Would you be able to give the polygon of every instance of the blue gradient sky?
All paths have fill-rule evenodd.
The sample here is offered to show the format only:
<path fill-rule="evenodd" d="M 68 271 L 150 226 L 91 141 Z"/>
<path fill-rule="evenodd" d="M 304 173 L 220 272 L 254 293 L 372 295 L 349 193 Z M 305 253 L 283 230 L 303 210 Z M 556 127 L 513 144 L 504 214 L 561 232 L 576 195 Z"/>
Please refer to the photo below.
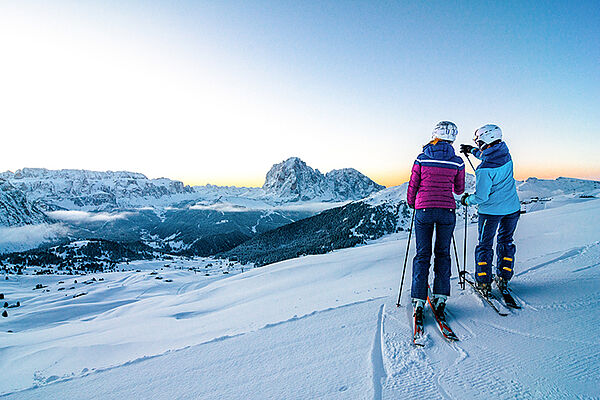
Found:
<path fill-rule="evenodd" d="M 0 73 L 2 79 L 0 132 L 6 147 L 16 149 L 0 159 L 0 171 L 30 166 L 54 168 L 124 169 L 142 172 L 152 177 L 166 176 L 192 184 L 261 185 L 268 167 L 292 155 L 323 171 L 352 166 L 387 186 L 405 182 L 413 160 L 439 120 L 452 120 L 460 127 L 458 142 L 471 143 L 472 131 L 486 123 L 500 124 L 514 157 L 518 178 L 569 176 L 600 178 L 600 154 L 596 145 L 600 124 L 600 26 L 600 5 L 597 1 L 559 2 L 370 2 L 246 1 L 110 2 L 0 2 L 0 45 L 4 52 Z"/>

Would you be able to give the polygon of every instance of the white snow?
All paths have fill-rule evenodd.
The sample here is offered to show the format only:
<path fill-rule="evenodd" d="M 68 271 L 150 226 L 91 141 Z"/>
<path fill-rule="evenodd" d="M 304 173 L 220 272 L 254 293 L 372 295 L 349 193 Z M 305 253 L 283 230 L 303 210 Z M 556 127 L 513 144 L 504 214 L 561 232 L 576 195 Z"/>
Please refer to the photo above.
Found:
<path fill-rule="evenodd" d="M 0 281 L 0 291 L 9 303 L 19 300 L 22 307 L 8 309 L 9 317 L 0 320 L 0 393 L 9 399 L 120 398 L 289 399 L 520 398 L 599 398 L 600 340 L 597 335 L 600 287 L 600 200 L 594 199 L 523 215 L 517 231 L 516 275 L 511 285 L 524 308 L 506 317 L 498 317 L 468 290 L 460 291 L 453 277 L 453 294 L 448 303 L 450 321 L 461 341 L 448 344 L 436 330 L 431 313 L 426 313 L 427 347 L 419 349 L 412 347 L 407 307 L 395 307 L 407 233 L 388 236 L 370 244 L 317 256 L 302 257 L 232 275 L 221 274 L 209 277 L 185 269 L 186 261 L 176 261 L 183 269 L 163 268 L 156 261 L 129 266 L 143 271 L 92 275 L 105 281 L 81 284 L 93 276 L 76 278 L 60 276 L 20 276 Z M 472 255 L 476 239 L 476 224 L 469 225 L 468 255 Z M 410 262 L 402 303 L 409 303 Z M 463 231 L 457 227 L 457 248 L 462 249 Z M 48 289 L 32 290 L 36 283 L 48 284 Z M 59 291 L 57 287 L 72 287 L 76 289 Z M 73 299 L 74 293 L 88 293 Z M 149 271 L 157 270 L 160 280 Z"/>

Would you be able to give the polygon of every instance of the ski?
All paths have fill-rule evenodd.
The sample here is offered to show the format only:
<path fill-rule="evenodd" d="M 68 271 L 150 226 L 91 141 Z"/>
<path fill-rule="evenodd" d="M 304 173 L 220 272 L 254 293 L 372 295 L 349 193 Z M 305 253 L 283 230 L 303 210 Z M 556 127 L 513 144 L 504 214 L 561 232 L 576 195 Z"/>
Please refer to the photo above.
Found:
<path fill-rule="evenodd" d="M 425 345 L 425 336 L 423 327 L 422 325 L 420 326 L 415 326 L 415 329 L 413 337 L 413 342 L 415 346 L 420 347 L 424 347 Z"/>
<path fill-rule="evenodd" d="M 503 298 L 505 305 L 510 308 L 517 309 L 521 309 L 521 307 L 510 293 L 510 289 L 506 288 L 504 290 L 498 287 L 499 290 Z"/>
<path fill-rule="evenodd" d="M 458 341 L 459 339 L 447 323 L 446 321 L 442 321 L 436 311 L 432 303 L 432 294 L 430 286 L 428 289 L 428 298 L 427 298 L 429 305 L 436 320 L 439 329 L 441 333 L 447 340 L 452 341 Z"/>
<path fill-rule="evenodd" d="M 501 316 L 505 316 L 509 315 L 508 310 L 504 311 L 501 309 L 505 309 L 505 307 L 500 300 L 499 300 L 492 294 L 489 296 L 485 296 L 476 286 L 473 280 L 467 278 L 465 273 L 463 278 L 473 289 L 476 294 L 481 298 L 495 311 Z"/>

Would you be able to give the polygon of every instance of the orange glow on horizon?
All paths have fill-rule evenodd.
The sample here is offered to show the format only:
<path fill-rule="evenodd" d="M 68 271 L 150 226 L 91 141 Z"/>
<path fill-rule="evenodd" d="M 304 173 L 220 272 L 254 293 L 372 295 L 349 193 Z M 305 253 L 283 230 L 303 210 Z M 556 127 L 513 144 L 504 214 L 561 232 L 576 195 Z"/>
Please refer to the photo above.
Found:
<path fill-rule="evenodd" d="M 559 177 L 566 177 L 593 180 L 600 180 L 600 169 L 594 170 L 583 168 L 562 169 L 558 168 L 545 168 L 539 167 L 525 170 L 523 169 L 515 171 L 515 180 L 523 181 L 530 177 L 535 177 L 541 179 L 555 179 Z M 191 179 L 183 181 L 185 185 L 196 186 L 202 186 L 209 184 L 220 186 L 255 187 L 262 187 L 265 178 L 259 178 L 251 180 L 240 180 L 232 178 L 232 179 L 199 180 Z M 367 175 L 377 183 L 387 187 L 398 186 L 408 181 L 410 176 L 408 172 L 403 174 L 395 173 L 385 173 L 381 174 Z M 467 173 L 473 174 L 469 166 Z"/>
<path fill-rule="evenodd" d="M 543 166 L 531 166 L 526 168 L 517 166 L 515 170 L 515 179 L 523 181 L 530 177 L 534 177 L 542 179 L 555 179 L 559 177 L 566 177 L 593 180 L 600 180 L 600 167 L 592 168 L 583 166 L 579 167 Z M 226 178 L 222 177 L 219 179 L 199 179 L 190 177 L 189 179 L 181 179 L 186 185 L 195 186 L 202 186 L 209 184 L 220 186 L 255 187 L 262 187 L 264 180 L 264 176 L 260 176 L 255 178 L 250 177 Z M 406 167 L 406 170 L 401 172 L 397 171 L 390 172 L 362 171 L 365 175 L 372 179 L 377 183 L 387 187 L 398 186 L 408 181 L 410 177 L 410 169 Z M 467 173 L 473 174 L 471 167 L 467 165 Z"/>
<path fill-rule="evenodd" d="M 206 180 L 194 179 L 182 179 L 183 185 L 196 186 L 204 186 L 208 184 L 212 185 L 221 186 L 251 187 L 261 187 L 264 183 L 264 177 L 262 178 L 245 180 L 232 178 L 233 179 L 210 179 Z"/>

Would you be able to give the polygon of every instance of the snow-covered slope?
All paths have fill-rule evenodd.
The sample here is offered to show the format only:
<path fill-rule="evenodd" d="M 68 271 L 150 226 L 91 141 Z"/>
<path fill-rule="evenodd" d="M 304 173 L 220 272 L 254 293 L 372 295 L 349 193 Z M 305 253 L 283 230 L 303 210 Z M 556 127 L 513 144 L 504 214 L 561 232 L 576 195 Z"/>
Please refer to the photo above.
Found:
<path fill-rule="evenodd" d="M 517 183 L 517 189 L 522 205 L 522 210 L 529 212 L 538 211 L 543 209 L 557 207 L 570 203 L 575 199 L 582 199 L 600 197 L 600 182 L 598 181 L 561 177 L 554 180 L 549 180 L 534 178 L 529 178 L 525 181 Z"/>
<path fill-rule="evenodd" d="M 8 281 L 0 280 L 0 291 L 11 305 L 20 300 L 21 307 L 8 309 L 10 316 L 0 320 L 0 391 L 7 399 L 122 398 L 283 399 L 403 399 L 442 398 L 494 399 L 525 398 L 599 398 L 600 341 L 595 333 L 600 303 L 600 201 L 595 199 L 523 215 L 516 233 L 516 274 L 512 284 L 516 296 L 523 304 L 523 309 L 503 318 L 488 309 L 470 290 L 461 291 L 452 279 L 453 294 L 448 303 L 449 319 L 461 341 L 448 344 L 436 330 L 430 311 L 426 312 L 427 343 L 424 349 L 412 347 L 408 308 L 395 306 L 407 234 L 396 234 L 369 245 L 286 261 L 218 280 L 185 270 L 171 269 L 159 272 L 174 281 L 157 280 L 139 265 L 132 266 L 143 271 L 96 275 L 94 284 L 73 283 L 73 277 L 11 276 Z M 468 255 L 473 255 L 477 227 L 469 226 Z M 403 304 L 408 304 L 409 284 L 405 285 Z M 462 231 L 456 234 L 458 247 L 462 249 Z M 32 291 L 37 282 L 49 287 Z M 65 294 L 63 287 L 77 287 Z"/>

